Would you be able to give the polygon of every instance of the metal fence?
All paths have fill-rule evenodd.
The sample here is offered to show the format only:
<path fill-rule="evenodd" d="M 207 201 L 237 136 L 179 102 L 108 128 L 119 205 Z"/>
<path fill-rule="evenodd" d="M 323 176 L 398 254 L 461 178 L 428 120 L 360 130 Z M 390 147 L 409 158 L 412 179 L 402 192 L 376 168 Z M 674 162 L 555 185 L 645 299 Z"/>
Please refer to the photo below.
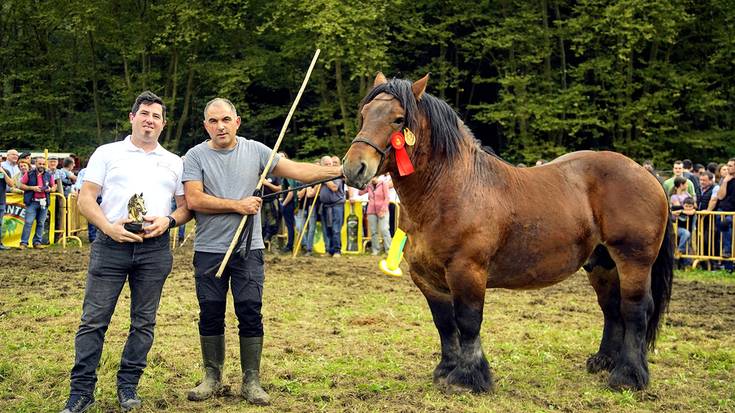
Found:
<path fill-rule="evenodd" d="M 702 264 L 710 268 L 726 263 L 735 261 L 732 255 L 732 247 L 734 243 L 735 231 L 733 231 L 733 218 L 735 212 L 696 211 L 693 215 L 686 215 L 682 214 L 674 217 L 674 229 L 677 249 L 675 257 L 686 264 L 695 267 Z"/>

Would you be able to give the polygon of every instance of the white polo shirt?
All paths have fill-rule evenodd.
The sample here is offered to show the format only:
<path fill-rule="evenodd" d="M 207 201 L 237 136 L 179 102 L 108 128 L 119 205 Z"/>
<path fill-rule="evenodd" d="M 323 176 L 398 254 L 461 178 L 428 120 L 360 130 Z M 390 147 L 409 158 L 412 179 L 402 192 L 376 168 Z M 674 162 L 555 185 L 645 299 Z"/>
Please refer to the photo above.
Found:
<path fill-rule="evenodd" d="M 113 222 L 128 216 L 127 204 L 133 194 L 142 192 L 148 216 L 164 216 L 172 214 L 172 199 L 174 195 L 185 195 L 182 182 L 183 163 L 180 157 L 166 150 L 159 144 L 156 149 L 148 153 L 132 144 L 130 134 L 124 140 L 99 146 L 91 156 L 85 172 L 84 180 L 102 186 L 102 200 L 101 207 L 108 221 Z"/>

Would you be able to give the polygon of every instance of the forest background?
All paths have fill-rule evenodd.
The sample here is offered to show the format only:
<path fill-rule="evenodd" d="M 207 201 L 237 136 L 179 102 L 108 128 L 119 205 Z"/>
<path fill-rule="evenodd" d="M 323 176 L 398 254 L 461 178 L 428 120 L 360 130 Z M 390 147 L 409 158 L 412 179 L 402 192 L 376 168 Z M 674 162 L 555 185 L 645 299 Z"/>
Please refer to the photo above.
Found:
<path fill-rule="evenodd" d="M 216 95 L 232 99 L 244 121 L 239 134 L 272 145 L 299 87 L 314 50 L 321 47 L 322 55 L 282 147 L 294 157 L 306 158 L 326 153 L 343 154 L 357 130 L 357 107 L 379 69 L 389 76 L 417 79 L 430 71 L 429 92 L 448 101 L 481 141 L 512 162 L 531 162 L 579 149 L 612 149 L 639 160 L 652 159 L 663 168 L 674 159 L 689 158 L 697 162 L 722 161 L 735 154 L 735 10 L 732 0 L 579 0 L 502 0 L 492 1 L 424 0 L 364 1 L 312 0 L 98 0 L 4 0 L 0 6 L 0 148 L 42 148 L 88 155 L 99 145 L 119 139 L 128 133 L 127 114 L 136 95 L 147 88 L 163 97 L 168 107 L 168 124 L 159 141 L 179 155 L 206 137 L 201 123 L 204 104 Z"/>

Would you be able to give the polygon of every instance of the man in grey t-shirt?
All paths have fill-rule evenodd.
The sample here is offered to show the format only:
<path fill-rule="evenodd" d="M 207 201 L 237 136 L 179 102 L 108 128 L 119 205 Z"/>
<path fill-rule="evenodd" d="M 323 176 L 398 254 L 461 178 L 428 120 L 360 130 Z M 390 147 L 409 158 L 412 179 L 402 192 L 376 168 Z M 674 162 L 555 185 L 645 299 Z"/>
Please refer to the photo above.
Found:
<path fill-rule="evenodd" d="M 189 400 L 205 400 L 217 394 L 222 388 L 222 367 L 224 363 L 224 323 L 227 291 L 231 286 L 239 330 L 241 366 L 243 374 L 241 394 L 250 403 L 262 405 L 269 404 L 269 396 L 260 386 L 259 371 L 263 340 L 263 328 L 261 312 L 264 275 L 263 244 L 259 211 L 263 200 L 252 195 L 270 156 L 271 150 L 261 143 L 236 136 L 241 121 L 233 104 L 228 99 L 216 98 L 208 102 L 204 110 L 204 126 L 210 139 L 190 149 L 185 156 L 183 178 L 188 207 L 195 212 L 196 234 L 194 249 L 195 286 L 200 308 L 199 330 L 205 376 L 200 385 L 191 390 L 187 396 Z M 342 176 L 341 167 L 323 167 L 275 157 L 269 172 L 273 175 L 308 182 Z M 251 215 L 254 221 L 251 251 L 244 251 L 244 246 L 232 255 L 220 279 L 215 274 L 242 219 L 242 215 Z"/>

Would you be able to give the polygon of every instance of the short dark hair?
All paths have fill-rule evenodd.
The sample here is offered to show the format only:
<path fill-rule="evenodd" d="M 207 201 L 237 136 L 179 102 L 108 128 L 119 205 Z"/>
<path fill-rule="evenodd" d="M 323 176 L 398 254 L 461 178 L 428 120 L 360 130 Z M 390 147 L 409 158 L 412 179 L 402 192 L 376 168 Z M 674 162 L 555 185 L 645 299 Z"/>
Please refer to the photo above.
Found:
<path fill-rule="evenodd" d="M 682 162 L 684 168 L 687 169 L 692 169 L 693 164 L 691 160 L 687 159 L 684 159 Z"/>
<path fill-rule="evenodd" d="M 694 171 L 700 171 L 698 170 L 706 168 L 704 166 L 704 165 L 697 163 L 696 165 L 695 163 L 693 167 Z"/>
<path fill-rule="evenodd" d="M 162 113 L 164 120 L 166 117 L 166 107 L 162 99 L 150 91 L 144 91 L 137 97 L 132 107 L 131 113 L 136 114 L 140 107 L 142 105 L 160 104 L 162 107 Z"/>
<path fill-rule="evenodd" d="M 715 177 L 713 173 L 709 171 L 705 171 L 699 176 L 707 176 L 710 180 L 714 180 Z"/>
<path fill-rule="evenodd" d="M 696 205 L 693 198 L 689 197 L 687 197 L 682 201 L 682 205 Z"/>
<path fill-rule="evenodd" d="M 71 166 L 73 166 L 75 163 L 74 159 L 70 157 L 68 157 L 63 160 L 63 167 L 65 168 Z"/>
<path fill-rule="evenodd" d="M 709 164 L 708 162 L 706 169 L 713 174 L 717 172 L 718 168 L 718 164 L 715 162 L 710 162 Z"/>

